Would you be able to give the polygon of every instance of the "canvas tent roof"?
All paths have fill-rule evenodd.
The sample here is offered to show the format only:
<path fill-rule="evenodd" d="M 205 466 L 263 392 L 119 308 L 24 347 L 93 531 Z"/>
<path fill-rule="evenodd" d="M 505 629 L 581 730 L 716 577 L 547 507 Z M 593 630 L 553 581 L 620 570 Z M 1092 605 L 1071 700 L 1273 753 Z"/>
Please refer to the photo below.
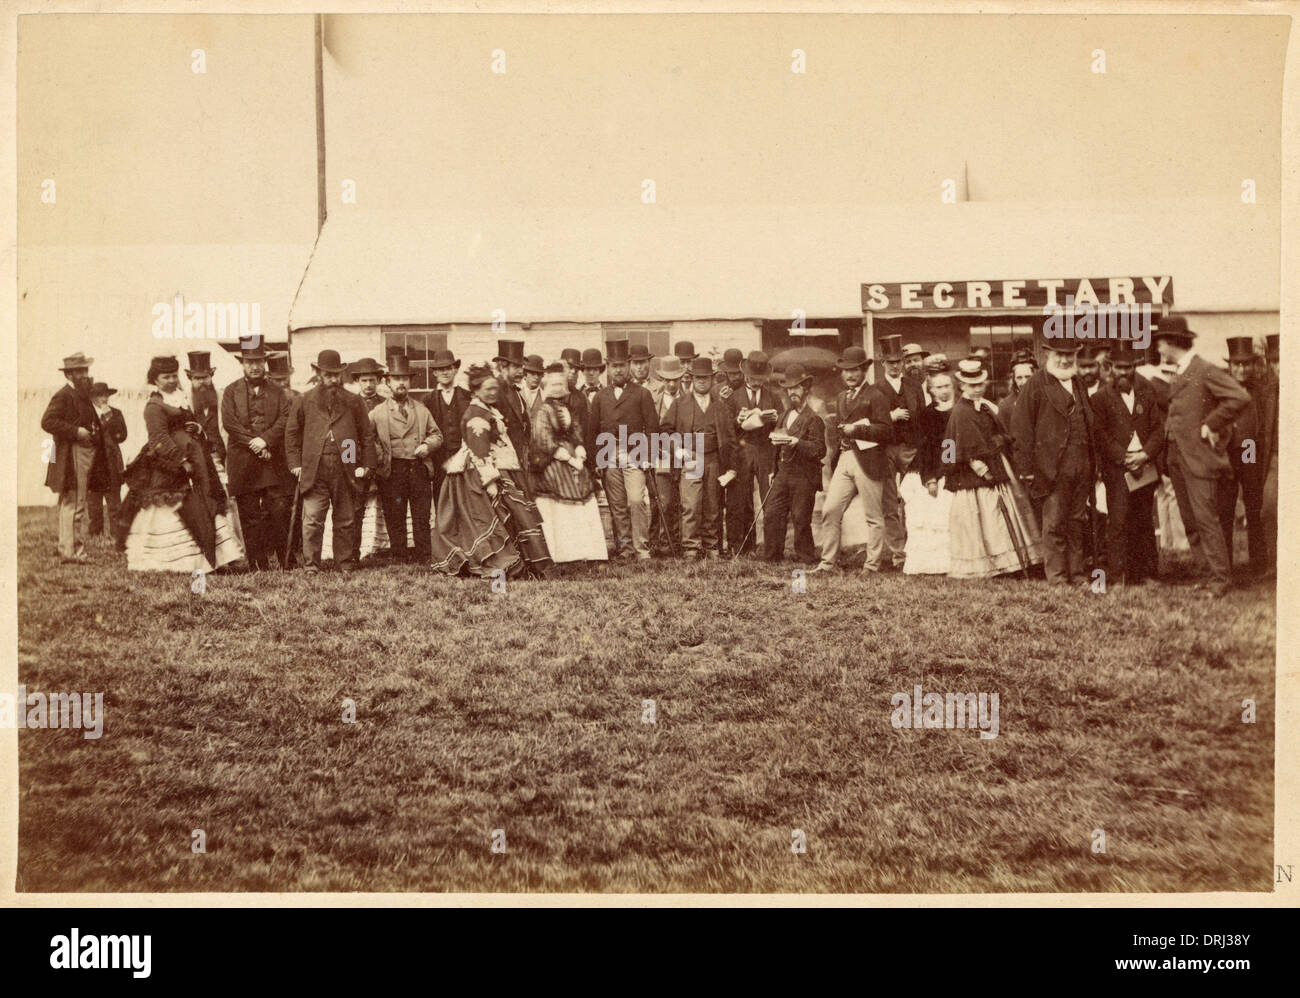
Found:
<path fill-rule="evenodd" d="M 801 307 L 809 317 L 858 314 L 861 283 L 1172 274 L 1176 307 L 1187 312 L 1278 310 L 1280 241 L 1276 209 L 1228 202 L 1144 201 L 1130 211 L 1075 202 L 1040 204 L 971 203 L 891 206 L 822 204 L 809 206 L 632 204 L 616 210 L 576 212 L 502 205 L 447 212 L 337 210 L 328 218 L 291 311 L 290 329 L 340 325 L 387 325 L 490 321 L 494 310 L 503 308 L 509 321 L 633 321 L 782 317 Z"/>

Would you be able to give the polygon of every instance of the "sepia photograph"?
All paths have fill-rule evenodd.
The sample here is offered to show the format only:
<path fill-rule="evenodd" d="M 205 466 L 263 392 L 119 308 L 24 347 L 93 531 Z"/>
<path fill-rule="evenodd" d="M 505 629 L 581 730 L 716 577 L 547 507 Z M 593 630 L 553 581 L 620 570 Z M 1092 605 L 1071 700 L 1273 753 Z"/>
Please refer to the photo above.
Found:
<path fill-rule="evenodd" d="M 16 902 L 76 895 L 390 894 L 649 895 L 942 896 L 1272 894 L 1292 879 L 1276 844 L 1278 534 L 1284 220 L 1283 91 L 1292 18 L 1249 3 L 1225 12 L 790 12 L 201 12 L 35 12 L 16 15 L 16 395 L 10 418 L 15 495 L 16 683 L 0 685 L 0 729 L 14 729 Z"/>

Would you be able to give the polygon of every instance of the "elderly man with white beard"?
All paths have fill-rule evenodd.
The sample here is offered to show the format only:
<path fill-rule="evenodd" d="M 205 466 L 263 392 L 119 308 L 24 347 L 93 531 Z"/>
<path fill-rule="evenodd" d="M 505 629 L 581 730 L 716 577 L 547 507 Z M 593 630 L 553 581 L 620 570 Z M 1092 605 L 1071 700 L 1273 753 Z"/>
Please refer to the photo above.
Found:
<path fill-rule="evenodd" d="M 1032 499 L 1041 502 L 1041 541 L 1047 582 L 1054 584 L 1090 584 L 1084 573 L 1084 536 L 1088 501 L 1095 477 L 1093 453 L 1093 417 L 1086 389 L 1079 378 L 1076 359 L 1081 343 L 1069 338 L 1042 337 L 1046 359 L 1045 368 L 1032 375 L 1018 395 L 1012 418 L 1016 474 L 1024 481 Z"/>

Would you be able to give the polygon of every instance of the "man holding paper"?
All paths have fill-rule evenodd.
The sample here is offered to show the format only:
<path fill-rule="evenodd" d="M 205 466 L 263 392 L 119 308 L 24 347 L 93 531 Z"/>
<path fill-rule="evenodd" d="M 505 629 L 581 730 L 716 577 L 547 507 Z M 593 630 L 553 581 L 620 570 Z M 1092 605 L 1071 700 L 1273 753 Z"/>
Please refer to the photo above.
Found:
<path fill-rule="evenodd" d="M 691 363 L 692 390 L 673 402 L 662 422 L 662 431 L 679 435 L 684 453 L 680 485 L 682 516 L 681 535 L 683 554 L 689 559 L 720 558 L 721 501 L 723 488 L 735 477 L 734 467 L 735 433 L 732 409 L 712 390 L 714 373 L 709 357 L 698 357 Z"/>
<path fill-rule="evenodd" d="M 768 384 L 769 357 L 761 351 L 753 351 L 743 363 L 744 384 L 732 392 L 726 401 L 732 410 L 737 431 L 735 466 L 736 480 L 726 493 L 726 516 L 727 544 L 732 556 L 754 552 L 756 548 L 754 486 L 757 481 L 760 507 L 766 503 L 775 470 L 776 449 L 768 437 L 776 425 L 782 405 L 780 398 Z"/>

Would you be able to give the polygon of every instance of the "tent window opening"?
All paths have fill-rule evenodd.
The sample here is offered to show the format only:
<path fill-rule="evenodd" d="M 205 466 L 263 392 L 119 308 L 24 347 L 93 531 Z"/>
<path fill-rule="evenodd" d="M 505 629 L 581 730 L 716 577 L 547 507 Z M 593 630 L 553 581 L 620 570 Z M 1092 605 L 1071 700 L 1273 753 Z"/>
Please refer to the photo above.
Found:
<path fill-rule="evenodd" d="M 1013 356 L 1018 350 L 1033 350 L 1033 327 L 1029 325 L 971 325 L 969 332 L 969 348 L 972 352 L 981 346 L 989 351 L 990 382 L 994 387 L 1004 386 L 1011 374 Z"/>
<path fill-rule="evenodd" d="M 647 347 L 654 357 L 661 357 L 671 353 L 670 340 L 670 323 L 602 323 L 603 339 L 607 349 L 608 342 L 627 339 L 629 348 L 640 345 Z"/>
<path fill-rule="evenodd" d="M 427 327 L 384 327 L 382 331 L 384 342 L 384 365 L 388 367 L 388 359 L 395 355 L 405 355 L 412 372 L 411 389 L 416 391 L 430 389 L 436 385 L 436 379 L 431 376 L 428 365 L 433 353 L 438 350 L 446 349 L 450 326 L 431 326 Z"/>

